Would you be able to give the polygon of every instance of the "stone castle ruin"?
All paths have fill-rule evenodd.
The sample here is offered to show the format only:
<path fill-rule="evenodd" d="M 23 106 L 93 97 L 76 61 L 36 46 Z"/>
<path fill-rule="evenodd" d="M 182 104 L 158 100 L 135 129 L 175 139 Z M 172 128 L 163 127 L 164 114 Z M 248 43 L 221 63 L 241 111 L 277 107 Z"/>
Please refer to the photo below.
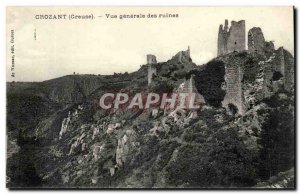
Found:
<path fill-rule="evenodd" d="M 243 20 L 237 22 L 233 21 L 231 23 L 231 27 L 228 29 L 228 20 L 225 20 L 225 26 L 221 25 L 220 24 L 218 36 L 218 56 L 225 55 L 234 52 L 239 52 L 246 51 L 249 53 L 256 53 L 265 57 L 265 61 L 261 61 L 258 65 L 262 65 L 261 73 L 262 71 L 264 76 L 256 79 L 262 81 L 262 90 L 261 88 L 262 97 L 267 97 L 278 90 L 280 87 L 280 83 L 277 79 L 282 78 L 279 80 L 283 82 L 284 89 L 291 91 L 294 83 L 294 61 L 292 56 L 286 51 L 282 47 L 275 51 L 274 45 L 272 41 L 266 42 L 261 28 L 257 27 L 251 28 L 248 33 L 248 50 L 246 50 L 246 44 L 245 21 Z M 236 107 L 238 114 L 243 114 L 245 110 L 245 105 L 244 94 L 242 84 L 243 76 L 245 72 L 241 64 L 227 64 L 225 66 L 225 85 L 226 94 L 222 103 L 223 106 L 227 108 Z"/>
<path fill-rule="evenodd" d="M 230 109 L 231 111 L 243 114 L 245 109 L 243 101 L 242 84 L 242 75 L 243 77 L 242 71 L 240 66 L 235 64 L 228 64 L 226 65 L 225 66 L 225 86 L 226 94 L 222 103 L 223 106 Z M 235 106 L 238 110 L 233 110 L 234 108 Z"/>
<path fill-rule="evenodd" d="M 225 25 L 220 25 L 218 34 L 217 51 L 218 59 L 226 60 L 225 67 L 225 81 L 222 87 L 226 92 L 226 93 L 221 105 L 236 113 L 241 114 L 245 112 L 246 108 L 255 104 L 251 99 L 256 99 L 249 93 L 259 93 L 260 99 L 265 98 L 270 96 L 282 88 L 288 91 L 292 91 L 294 84 L 294 60 L 292 55 L 281 47 L 280 49 L 275 50 L 274 42 L 265 40 L 262 30 L 258 27 L 251 28 L 246 37 L 246 29 L 245 20 L 235 21 L 231 21 L 231 25 L 228 24 L 228 20 L 225 20 Z M 256 82 L 251 86 L 260 91 L 254 91 L 250 92 L 245 90 L 243 83 L 243 79 L 245 69 L 243 62 L 233 61 L 232 62 L 228 54 L 235 52 L 246 52 L 249 54 L 253 54 L 263 60 L 258 63 L 260 73 L 256 77 Z M 153 76 L 158 74 L 157 69 L 157 61 L 155 55 L 147 54 L 148 78 L 148 86 L 153 81 Z M 172 57 L 171 62 L 178 65 L 183 64 L 189 64 L 193 61 L 190 56 L 190 46 L 187 50 L 178 52 L 175 56 Z M 193 78 L 185 81 L 183 88 L 187 90 L 194 87 Z M 202 96 L 200 101 L 204 101 Z M 247 41 L 248 44 L 246 48 Z"/>
<path fill-rule="evenodd" d="M 219 56 L 230 53 L 236 51 L 238 52 L 246 50 L 246 40 L 245 33 L 246 35 L 245 26 L 245 20 L 237 21 L 239 22 L 233 21 L 231 22 L 231 26 L 232 27 L 228 28 L 228 20 L 225 20 L 225 26 L 223 27 L 222 23 L 219 28 L 218 39 L 218 51 L 217 55 Z"/>

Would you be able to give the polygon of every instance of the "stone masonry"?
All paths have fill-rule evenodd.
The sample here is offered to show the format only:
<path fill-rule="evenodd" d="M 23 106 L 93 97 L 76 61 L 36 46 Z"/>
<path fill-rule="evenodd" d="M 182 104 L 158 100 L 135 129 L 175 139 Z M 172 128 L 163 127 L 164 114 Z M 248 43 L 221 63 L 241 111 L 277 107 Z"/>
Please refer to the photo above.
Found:
<path fill-rule="evenodd" d="M 239 22 L 233 21 L 231 22 L 231 26 L 232 27 L 228 28 L 228 20 L 225 20 L 225 24 L 224 29 L 222 23 L 219 28 L 218 39 L 218 51 L 217 55 L 219 56 L 230 53 L 236 51 L 238 52 L 246 50 L 246 37 L 245 20 L 237 21 Z"/>
<path fill-rule="evenodd" d="M 148 73 L 148 85 L 150 85 L 152 81 L 153 75 L 156 75 L 157 74 L 157 70 L 155 65 L 157 64 L 156 58 L 155 55 L 148 54 L 147 57 Z"/>
<path fill-rule="evenodd" d="M 243 101 L 242 84 L 241 80 L 243 75 L 242 72 L 241 67 L 238 65 L 231 64 L 227 64 L 225 68 L 225 82 L 226 94 L 223 101 L 222 100 L 222 105 L 227 108 L 230 108 L 231 105 L 234 105 L 237 109 L 237 113 L 242 114 L 244 113 L 245 109 Z"/>
<path fill-rule="evenodd" d="M 249 30 L 248 35 L 248 53 L 256 53 L 261 56 L 265 57 L 265 61 L 261 61 L 258 65 L 262 65 L 262 71 L 265 75 L 261 78 L 264 82 L 263 87 L 264 93 L 264 97 L 268 97 L 278 90 L 280 80 L 284 81 L 283 82 L 284 89 L 288 91 L 292 91 L 294 84 L 294 60 L 292 55 L 281 47 L 276 51 L 272 41 L 266 42 L 262 30 L 258 27 L 254 27 Z M 226 94 L 222 103 L 224 107 L 229 108 L 235 106 L 239 114 L 243 114 L 245 110 L 244 96 L 242 87 L 243 71 L 241 64 L 231 64 L 229 63 L 225 65 L 225 86 Z M 225 20 L 225 26 L 221 25 L 220 24 L 218 36 L 218 57 L 235 51 L 240 52 L 246 50 L 245 25 L 244 19 L 238 22 L 232 21 L 230 29 L 228 27 L 228 20 Z M 283 76 L 278 81 L 275 75 L 278 77 L 279 73 Z"/>
<path fill-rule="evenodd" d="M 274 44 L 272 41 L 266 42 L 262 31 L 261 28 L 257 27 L 254 27 L 250 29 L 248 33 L 248 51 L 252 53 L 257 52 L 262 54 L 266 54 L 268 58 L 274 51 Z"/>

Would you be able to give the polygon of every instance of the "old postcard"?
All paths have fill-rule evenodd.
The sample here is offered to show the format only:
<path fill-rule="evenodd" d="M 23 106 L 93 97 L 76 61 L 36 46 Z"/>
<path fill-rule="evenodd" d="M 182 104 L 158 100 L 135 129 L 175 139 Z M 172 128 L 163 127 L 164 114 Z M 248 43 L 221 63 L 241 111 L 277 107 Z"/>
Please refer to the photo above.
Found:
<path fill-rule="evenodd" d="M 6 35 L 7 119 L 7 147 L 6 186 L 11 189 L 29 188 L 50 189 L 92 189 L 237 189 L 295 189 L 295 129 L 294 22 L 294 7 L 284 7 L 7 7 Z"/>

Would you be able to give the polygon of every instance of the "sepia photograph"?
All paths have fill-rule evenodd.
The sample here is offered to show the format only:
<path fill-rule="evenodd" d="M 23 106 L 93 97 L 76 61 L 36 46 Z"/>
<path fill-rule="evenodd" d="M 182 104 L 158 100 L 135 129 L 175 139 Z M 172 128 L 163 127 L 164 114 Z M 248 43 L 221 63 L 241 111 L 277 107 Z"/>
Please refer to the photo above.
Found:
<path fill-rule="evenodd" d="M 113 190 L 138 189 L 157 190 L 161 189 L 176 190 L 296 190 L 295 84 L 295 8 L 291 6 L 190 7 L 185 6 L 6 6 L 6 183 L 8 190 L 21 189 L 106 189 Z"/>

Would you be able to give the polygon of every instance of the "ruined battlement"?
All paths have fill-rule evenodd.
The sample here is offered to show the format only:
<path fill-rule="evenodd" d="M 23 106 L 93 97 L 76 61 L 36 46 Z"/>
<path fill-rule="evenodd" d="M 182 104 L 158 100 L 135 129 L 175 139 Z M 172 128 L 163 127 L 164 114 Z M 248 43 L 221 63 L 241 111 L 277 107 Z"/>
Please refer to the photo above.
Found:
<path fill-rule="evenodd" d="M 148 65 L 153 64 L 157 64 L 156 56 L 151 54 L 148 54 L 147 57 L 147 63 Z"/>
<path fill-rule="evenodd" d="M 218 51 L 217 55 L 219 56 L 230 53 L 236 51 L 238 52 L 246 50 L 246 33 L 245 20 L 241 20 L 237 22 L 235 21 L 231 21 L 231 25 L 229 29 L 228 22 L 228 20 L 225 20 L 225 23 L 224 28 L 222 24 L 221 24 L 219 28 L 218 37 Z"/>

